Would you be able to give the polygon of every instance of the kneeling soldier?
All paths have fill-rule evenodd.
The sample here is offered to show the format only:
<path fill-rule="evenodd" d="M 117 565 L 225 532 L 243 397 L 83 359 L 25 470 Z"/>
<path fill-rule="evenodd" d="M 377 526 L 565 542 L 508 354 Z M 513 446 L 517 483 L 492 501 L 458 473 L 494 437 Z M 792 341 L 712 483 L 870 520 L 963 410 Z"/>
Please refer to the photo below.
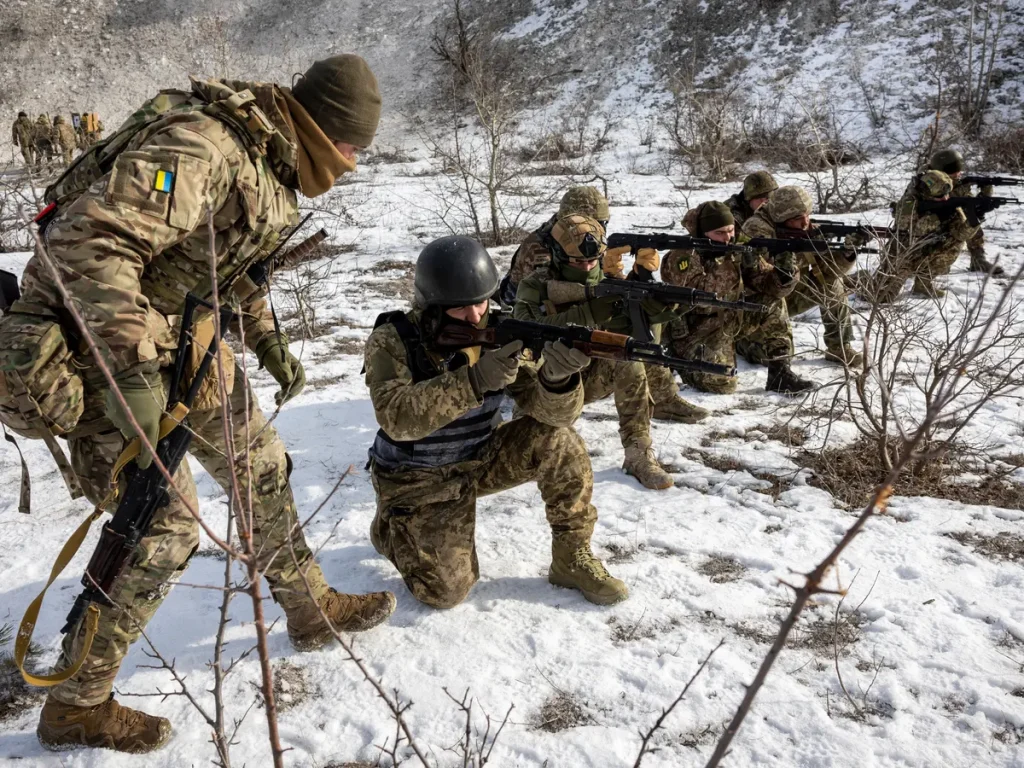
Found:
<path fill-rule="evenodd" d="M 414 597 L 432 607 L 449 608 L 462 602 L 480 575 L 475 543 L 476 498 L 536 480 L 553 534 L 549 582 L 580 590 L 588 601 L 610 605 L 628 597 L 626 585 L 609 574 L 589 548 L 597 514 L 591 503 L 593 476 L 585 444 L 571 426 L 583 408 L 583 389 L 579 372 L 591 363 L 587 355 L 557 343 L 546 347 L 540 366 L 520 361 L 521 341 L 481 355 L 479 347 L 441 351 L 433 342 L 439 330 L 450 324 L 485 327 L 490 316 L 489 301 L 499 285 L 496 267 L 484 247 L 468 237 L 445 237 L 427 245 L 416 264 L 414 310 L 382 314 L 366 344 L 365 378 L 380 428 L 369 454 L 378 509 L 370 531 L 374 547 L 396 566 Z M 506 395 L 514 400 L 524 415 L 502 424 L 499 410 Z"/>

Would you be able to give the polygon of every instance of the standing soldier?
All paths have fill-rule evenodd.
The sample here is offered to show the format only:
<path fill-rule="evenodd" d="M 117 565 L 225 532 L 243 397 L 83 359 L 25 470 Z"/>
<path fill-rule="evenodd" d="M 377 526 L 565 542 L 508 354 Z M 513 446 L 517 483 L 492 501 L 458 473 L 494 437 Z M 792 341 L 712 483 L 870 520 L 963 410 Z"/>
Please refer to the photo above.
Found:
<path fill-rule="evenodd" d="M 627 598 L 627 586 L 609 574 L 589 546 L 598 514 L 591 503 L 593 476 L 586 446 L 572 427 L 585 400 L 579 372 L 591 363 L 587 355 L 558 343 L 546 345 L 539 367 L 519 359 L 522 342 L 516 341 L 494 351 L 438 349 L 433 339 L 447 325 L 485 326 L 489 317 L 489 300 L 498 287 L 498 272 L 483 246 L 467 237 L 446 237 L 426 245 L 416 262 L 414 310 L 380 315 L 365 347 L 365 377 L 380 428 L 370 451 L 372 477 L 378 507 L 371 529 L 372 545 L 396 566 L 414 597 L 435 608 L 450 608 L 460 603 L 480 576 L 475 543 L 476 498 L 536 480 L 552 535 L 550 583 L 579 590 L 588 601 L 606 606 Z M 513 398 L 522 415 L 502 424 L 500 406 L 507 396 Z"/>
<path fill-rule="evenodd" d="M 762 341 L 768 349 L 760 355 L 769 363 L 766 389 L 793 395 L 811 388 L 814 384 L 793 374 L 788 362 L 791 352 L 790 331 L 784 298 L 791 293 L 796 284 L 791 263 L 787 272 L 783 259 L 773 265 L 759 256 L 743 257 L 738 254 L 688 249 L 668 251 L 661 263 L 661 276 L 666 283 L 715 293 L 721 298 L 732 301 L 744 299 L 761 303 L 769 308 L 768 313 L 751 313 L 711 307 L 691 307 L 670 324 L 672 352 L 675 356 L 712 362 L 734 367 L 737 341 L 752 337 Z M 735 241 L 735 221 L 733 213 L 725 203 L 710 201 L 687 212 L 682 223 L 691 236 L 725 244 Z M 687 371 L 681 373 L 684 382 L 703 391 L 724 394 L 735 392 L 737 377 Z"/>
<path fill-rule="evenodd" d="M 793 317 L 820 305 L 826 346 L 825 359 L 855 368 L 862 364 L 862 355 L 849 346 L 853 338 L 851 318 L 844 277 L 855 266 L 856 251 L 839 248 L 829 248 L 823 243 L 821 250 L 814 253 L 801 253 L 796 256 L 797 267 L 801 275 L 798 284 L 786 300 L 788 314 Z M 786 230 L 797 230 L 801 235 L 812 230 L 810 219 L 813 203 L 807 191 L 797 186 L 784 186 L 772 193 L 767 204 L 759 207 L 753 216 L 744 223 L 741 233 L 749 238 L 787 238 Z"/>
<path fill-rule="evenodd" d="M 757 171 L 748 175 L 744 180 L 742 190 L 726 200 L 725 203 L 732 213 L 736 228 L 741 228 L 745 221 L 749 218 L 766 203 L 771 193 L 780 187 L 773 176 L 767 171 Z"/>
<path fill-rule="evenodd" d="M 941 171 L 950 177 L 954 185 L 951 197 L 973 197 L 972 185 L 960 183 L 965 169 L 964 159 L 960 152 L 954 149 L 946 149 L 936 152 L 930 159 L 928 170 Z M 1000 266 L 996 266 L 987 260 L 984 251 L 984 229 L 979 226 L 976 232 L 966 244 L 970 257 L 969 271 L 988 273 L 998 277 L 1005 276 L 1005 270 Z M 982 186 L 979 191 L 980 196 L 991 197 L 994 191 L 992 186 Z"/>
<path fill-rule="evenodd" d="M 555 245 L 551 234 L 555 223 L 562 218 L 573 215 L 587 216 L 599 222 L 606 232 L 610 216 L 608 201 L 598 189 L 592 186 L 572 186 L 564 193 L 557 213 L 527 237 L 514 254 L 509 272 L 502 282 L 500 294 L 503 304 L 513 306 L 519 283 L 539 268 L 550 266 Z M 709 411 L 692 404 L 680 396 L 673 372 L 667 367 L 650 364 L 644 366 L 653 406 L 652 414 L 655 419 L 690 424 L 701 421 L 709 416 Z M 602 264 L 604 276 L 614 278 L 624 278 L 622 259 L 630 250 L 627 246 L 606 251 Z M 649 248 L 639 250 L 636 255 L 631 279 L 638 279 L 640 269 L 647 269 L 647 275 L 658 271 L 660 261 L 658 251 Z M 661 341 L 662 326 L 654 326 L 651 331 L 656 341 Z"/>
<path fill-rule="evenodd" d="M 359 56 L 343 55 L 316 62 L 292 89 L 266 83 L 193 79 L 191 91 L 163 91 L 130 118 L 107 146 L 120 148 L 110 156 L 99 149 L 95 173 L 71 174 L 46 197 L 58 207 L 42 233 L 50 256 L 65 277 L 66 287 L 100 346 L 133 419 L 154 446 L 166 403 L 177 330 L 187 291 L 208 297 L 210 269 L 216 267 L 221 298 L 242 307 L 234 328 L 280 386 L 279 403 L 299 393 L 305 381 L 302 365 L 275 327 L 263 293 L 246 275 L 247 268 L 266 257 L 286 229 L 298 221 L 297 190 L 312 198 L 330 190 L 338 176 L 355 169 L 356 151 L 372 143 L 382 104 L 373 73 Z M 190 451 L 225 490 L 237 479 L 242 497 L 250 499 L 255 551 L 274 598 L 286 613 L 288 638 L 298 651 L 319 648 L 333 637 L 321 611 L 338 631 L 361 631 L 385 621 L 396 605 L 391 592 L 352 596 L 331 590 L 301 531 L 289 479 L 291 462 L 279 435 L 268 423 L 228 346 L 222 343 L 219 354 L 235 384 L 226 383 L 233 447 L 228 450 L 217 382 L 199 395 L 187 421 L 197 435 Z M 109 595 L 116 607 L 102 607 L 94 641 L 80 668 L 51 690 L 39 717 L 38 738 L 50 750 L 95 746 L 127 752 L 148 752 L 169 739 L 170 721 L 119 705 L 110 693 L 121 662 L 199 546 L 199 528 L 181 497 L 172 492 Z M 84 385 L 84 412 L 79 425 L 67 434 L 73 466 L 91 501 L 100 504 L 108 488 L 114 463 L 136 431 L 89 353 L 78 351 L 74 362 Z M 67 318 L 60 296 L 38 254 L 29 261 L 23 279 L 23 297 L 5 318 L 44 313 Z M 65 669 L 82 654 L 86 629 L 84 621 L 66 635 L 58 667 Z M 198 499 L 187 461 L 174 476 L 177 490 L 195 506 Z M 80 330 L 65 319 L 64 332 L 80 338 Z M 143 449 L 138 466 L 148 466 L 153 458 Z M 237 460 L 234 468 L 223 457 L 233 454 Z"/>
<path fill-rule="evenodd" d="M 551 231 L 553 247 L 550 265 L 536 270 L 520 283 L 514 310 L 515 318 L 555 325 L 574 325 L 619 330 L 628 323 L 619 297 L 583 298 L 562 298 L 562 294 L 577 294 L 586 292 L 573 290 L 605 279 L 599 261 L 606 248 L 604 229 L 598 221 L 584 216 L 572 215 L 557 220 Z M 613 394 L 619 418 L 619 434 L 624 450 L 623 469 L 647 488 L 661 490 L 671 487 L 674 479 L 658 464 L 653 452 L 650 431 L 651 411 L 649 390 L 644 367 L 642 363 L 594 359 L 583 372 L 584 402 L 593 402 Z M 558 292 L 557 302 L 549 298 L 549 289 Z M 653 317 L 652 323 L 667 321 Z"/>
<path fill-rule="evenodd" d="M 27 169 L 35 164 L 34 151 L 34 126 L 26 112 L 20 111 L 12 126 L 12 142 L 14 146 L 20 148 Z"/>
<path fill-rule="evenodd" d="M 63 155 L 63 160 L 65 167 L 70 166 L 76 145 L 76 137 L 73 129 L 70 124 L 65 121 L 62 115 L 57 115 L 54 119 L 54 130 L 58 144 Z"/>
<path fill-rule="evenodd" d="M 46 115 L 40 113 L 35 124 L 33 136 L 37 167 L 42 167 L 44 154 L 47 169 L 49 167 L 54 155 L 54 140 L 53 129 L 49 120 Z"/>

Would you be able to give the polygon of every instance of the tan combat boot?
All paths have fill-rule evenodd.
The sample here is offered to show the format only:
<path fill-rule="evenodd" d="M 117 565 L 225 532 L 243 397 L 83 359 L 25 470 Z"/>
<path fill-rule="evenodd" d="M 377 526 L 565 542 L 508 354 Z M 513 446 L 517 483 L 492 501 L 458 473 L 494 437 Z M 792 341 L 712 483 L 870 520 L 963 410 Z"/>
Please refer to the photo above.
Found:
<path fill-rule="evenodd" d="M 295 610 L 288 616 L 287 627 L 289 638 L 294 648 L 299 651 L 308 651 L 317 649 L 328 643 L 333 637 L 332 631 L 323 620 L 320 609 L 328 616 L 335 630 L 343 632 L 358 632 L 370 629 L 385 621 L 396 609 L 396 597 L 390 592 L 379 592 L 360 595 L 352 595 L 338 592 L 331 587 L 320 599 L 317 606 L 309 602 L 303 607 Z"/>
<path fill-rule="evenodd" d="M 624 460 L 622 468 L 628 474 L 633 476 L 646 488 L 657 490 L 664 490 L 674 485 L 674 480 L 661 466 L 656 459 L 649 440 L 640 439 L 631 441 L 624 447 Z"/>
<path fill-rule="evenodd" d="M 579 590 L 588 601 L 601 605 L 611 605 L 625 600 L 628 596 L 628 589 L 622 581 L 610 575 L 601 561 L 592 553 L 589 543 L 573 549 L 553 541 L 552 548 L 552 561 L 549 571 L 549 582 L 554 585 Z"/>
<path fill-rule="evenodd" d="M 649 388 L 654 405 L 652 416 L 656 419 L 666 421 L 693 424 L 701 421 L 710 415 L 709 411 L 689 403 L 678 394 L 678 386 L 673 373 L 669 368 L 648 363 L 645 367 Z"/>
<path fill-rule="evenodd" d="M 860 368 L 863 364 L 863 355 L 855 351 L 850 345 L 845 345 L 842 349 L 826 351 L 824 357 L 827 361 L 838 363 L 848 368 Z"/>
<path fill-rule="evenodd" d="M 67 705 L 49 696 L 44 704 L 37 729 L 37 736 L 41 745 L 47 749 L 57 751 L 87 747 L 99 747 L 127 753 L 145 753 L 158 749 L 166 743 L 171 735 L 171 723 L 166 718 L 154 716 L 121 705 L 111 696 L 105 703 L 90 707 Z"/>

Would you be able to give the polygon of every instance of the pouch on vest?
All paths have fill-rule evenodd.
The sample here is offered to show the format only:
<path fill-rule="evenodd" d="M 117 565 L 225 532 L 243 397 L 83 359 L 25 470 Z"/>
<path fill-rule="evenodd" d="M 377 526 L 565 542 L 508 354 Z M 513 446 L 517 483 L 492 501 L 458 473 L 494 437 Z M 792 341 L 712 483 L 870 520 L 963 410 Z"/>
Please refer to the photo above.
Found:
<path fill-rule="evenodd" d="M 190 357 L 185 363 L 182 386 L 185 390 L 195 376 L 212 341 L 215 333 L 214 317 L 211 315 L 193 324 L 193 342 L 190 347 Z M 218 408 L 222 403 L 220 374 L 216 361 L 214 361 L 198 391 L 191 409 L 197 411 Z M 220 341 L 219 353 L 224 375 L 224 392 L 230 398 L 235 381 L 234 354 L 226 342 Z"/>

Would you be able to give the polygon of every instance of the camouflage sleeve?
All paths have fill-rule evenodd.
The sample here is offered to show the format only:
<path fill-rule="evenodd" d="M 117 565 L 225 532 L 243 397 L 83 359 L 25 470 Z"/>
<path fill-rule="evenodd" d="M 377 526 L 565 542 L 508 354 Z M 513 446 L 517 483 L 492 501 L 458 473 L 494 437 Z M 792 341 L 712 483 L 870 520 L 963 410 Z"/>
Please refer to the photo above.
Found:
<path fill-rule="evenodd" d="M 741 229 L 741 233 L 749 238 L 763 238 L 774 239 L 776 236 L 775 229 L 767 222 L 759 216 L 755 216 L 746 220 Z"/>
<path fill-rule="evenodd" d="M 799 281 L 799 269 L 796 269 L 792 280 L 783 282 L 768 257 L 767 251 L 762 250 L 754 254 L 753 258 L 745 255 L 743 266 L 743 281 L 746 288 L 770 300 L 786 297 L 792 293 Z M 775 239 L 775 232 L 770 225 L 759 217 L 752 217 L 745 222 L 741 230 L 740 245 L 752 238 L 764 238 Z M 795 264 L 799 263 L 794 259 Z"/>
<path fill-rule="evenodd" d="M 513 265 L 510 271 L 511 279 L 514 284 L 519 284 L 539 268 L 546 267 L 550 262 L 551 254 L 535 235 L 531 234 L 523 241 L 513 258 Z"/>
<path fill-rule="evenodd" d="M 684 287 L 695 287 L 695 281 L 704 273 L 700 266 L 700 260 L 695 252 L 689 249 L 679 249 L 669 251 L 662 260 L 660 272 L 661 277 L 664 282 L 672 285 Z"/>
<path fill-rule="evenodd" d="M 365 381 L 368 388 L 378 424 L 388 436 L 397 441 L 413 441 L 421 439 L 450 423 L 481 403 L 470 382 L 466 366 L 420 382 L 414 382 L 412 372 L 407 365 L 405 348 L 394 326 L 387 324 L 371 332 L 365 348 Z"/>
<path fill-rule="evenodd" d="M 150 324 L 151 307 L 139 288 L 142 270 L 157 254 L 183 240 L 199 225 L 209 210 L 218 210 L 230 195 L 234 175 L 226 157 L 210 139 L 193 130 L 173 126 L 151 136 L 141 148 L 120 153 L 109 175 L 94 184 L 46 229 L 47 251 L 63 270 L 68 292 L 77 299 L 84 318 L 107 351 L 108 361 L 116 371 L 155 361 L 157 352 Z"/>
<path fill-rule="evenodd" d="M 569 427 L 576 421 L 583 409 L 584 391 L 580 374 L 574 374 L 564 391 L 556 392 L 550 390 L 543 385 L 539 377 L 539 365 L 524 361 L 520 366 L 516 381 L 506 390 L 525 414 L 544 424 L 555 427 Z"/>
<path fill-rule="evenodd" d="M 241 315 L 239 321 L 244 338 L 246 347 L 253 351 L 261 339 L 275 332 L 274 320 L 267 299 L 262 297 L 241 308 Z"/>
<path fill-rule="evenodd" d="M 546 273 L 542 271 L 531 276 L 519 284 L 513 312 L 515 319 L 530 321 L 556 326 L 579 325 L 589 327 L 596 327 L 596 323 L 586 303 L 577 304 L 562 312 L 554 313 L 545 313 L 543 283 L 546 278 Z"/>

